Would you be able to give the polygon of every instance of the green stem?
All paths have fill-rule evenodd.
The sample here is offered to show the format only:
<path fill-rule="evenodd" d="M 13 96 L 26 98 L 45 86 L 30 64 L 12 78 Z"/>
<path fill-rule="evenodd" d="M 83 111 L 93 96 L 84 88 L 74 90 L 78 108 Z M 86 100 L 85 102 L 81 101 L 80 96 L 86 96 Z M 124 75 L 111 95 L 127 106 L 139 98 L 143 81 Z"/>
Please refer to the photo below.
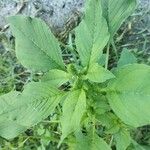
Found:
<path fill-rule="evenodd" d="M 109 144 L 111 148 L 113 142 L 113 138 L 114 138 L 112 134 Z"/>
<path fill-rule="evenodd" d="M 111 43 L 115 53 L 117 60 L 118 62 L 118 55 L 116 46 L 113 38 L 112 39 Z"/>
<path fill-rule="evenodd" d="M 107 92 L 108 91 L 107 87 L 101 88 L 103 87 L 97 86 L 91 88 L 95 89 L 94 90 L 94 92 L 101 93 L 102 94 Z"/>
<path fill-rule="evenodd" d="M 64 42 L 59 41 L 60 45 L 61 45 L 65 48 L 66 48 L 70 51 L 71 51 L 72 53 L 73 49 L 63 43 Z"/>
<path fill-rule="evenodd" d="M 93 121 L 92 128 L 92 135 L 94 138 L 95 132 L 95 116 L 93 114 L 92 123 Z"/>
<path fill-rule="evenodd" d="M 110 41 L 107 46 L 106 56 L 105 65 L 105 66 L 106 71 L 108 67 L 109 57 L 110 44 Z"/>
<path fill-rule="evenodd" d="M 52 121 L 45 120 L 41 122 L 44 123 L 60 123 L 60 120 L 56 120 Z"/>
<path fill-rule="evenodd" d="M 72 54 L 73 56 L 74 61 L 75 60 L 76 63 L 77 61 L 76 54 L 74 49 L 69 46 L 65 45 L 63 42 L 59 41 L 60 45 L 61 45 L 65 48 L 69 50 Z"/>

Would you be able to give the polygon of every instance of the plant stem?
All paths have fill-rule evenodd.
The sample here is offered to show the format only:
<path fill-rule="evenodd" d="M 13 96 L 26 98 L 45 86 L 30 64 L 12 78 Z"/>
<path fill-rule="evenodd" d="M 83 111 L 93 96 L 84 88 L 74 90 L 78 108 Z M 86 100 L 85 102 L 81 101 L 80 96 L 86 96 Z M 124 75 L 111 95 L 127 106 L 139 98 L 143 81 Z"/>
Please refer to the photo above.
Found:
<path fill-rule="evenodd" d="M 73 49 L 63 43 L 64 42 L 59 41 L 60 45 L 64 47 L 65 48 L 66 48 L 70 51 L 71 51 L 72 53 Z"/>
<path fill-rule="evenodd" d="M 74 49 L 64 44 L 63 42 L 59 41 L 60 45 L 69 50 L 72 54 L 74 61 L 77 62 L 78 61 L 76 57 L 76 53 Z"/>
<path fill-rule="evenodd" d="M 109 143 L 110 147 L 111 147 L 113 140 L 113 135 L 112 135 Z"/>
<path fill-rule="evenodd" d="M 114 49 L 117 60 L 118 62 L 118 55 L 116 46 L 113 38 L 112 39 L 111 43 L 113 48 Z"/>
<path fill-rule="evenodd" d="M 95 133 L 95 116 L 93 114 L 92 123 L 93 121 L 92 128 L 92 137 L 94 137 Z"/>
<path fill-rule="evenodd" d="M 41 122 L 44 123 L 60 123 L 60 121 L 58 120 L 51 121 L 45 120 Z"/>
<path fill-rule="evenodd" d="M 106 71 L 108 67 L 109 57 L 109 53 L 110 45 L 110 41 L 107 46 L 106 56 L 105 65 L 105 69 Z"/>

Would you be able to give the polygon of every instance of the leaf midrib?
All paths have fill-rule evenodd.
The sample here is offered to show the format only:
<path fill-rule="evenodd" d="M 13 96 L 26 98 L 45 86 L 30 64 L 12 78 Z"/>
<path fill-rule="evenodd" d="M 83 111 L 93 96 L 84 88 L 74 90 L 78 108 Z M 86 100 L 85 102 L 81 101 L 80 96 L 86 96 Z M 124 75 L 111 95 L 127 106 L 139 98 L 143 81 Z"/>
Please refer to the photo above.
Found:
<path fill-rule="evenodd" d="M 61 68 L 63 67 L 55 61 L 57 60 L 55 60 L 47 54 L 44 50 L 45 49 L 40 48 L 36 42 L 32 39 L 31 39 L 29 35 L 24 32 L 18 27 L 13 24 L 14 27 L 20 32 L 29 40 L 33 43 L 33 45 L 39 49 L 42 53 L 48 57 L 48 59 L 52 60 L 55 64 Z"/>
<path fill-rule="evenodd" d="M 31 102 L 29 103 L 24 104 L 24 103 L 21 105 L 19 105 L 19 108 L 17 106 L 10 110 L 6 111 L 4 111 L 4 112 L 0 114 L 0 116 L 3 115 L 7 114 L 8 113 L 9 113 L 21 108 L 26 107 L 26 106 L 31 104 L 38 100 L 39 99 L 34 98 L 34 100 L 33 101 L 29 101 Z M 51 99 L 53 96 L 53 98 L 64 94 L 62 93 L 57 94 L 52 96 L 47 96 L 43 98 L 44 99 L 39 101 L 42 101 L 46 99 Z M 18 94 L 18 96 L 19 96 L 19 95 Z M 41 97 L 42 97 L 42 96 L 41 95 Z"/>
<path fill-rule="evenodd" d="M 90 54 L 90 56 L 88 62 L 88 67 L 89 67 L 91 60 L 92 54 L 94 43 L 95 37 L 94 39 L 95 35 L 96 26 L 95 28 L 96 15 L 96 12 L 95 14 L 96 10 L 95 8 L 94 10 L 94 23 L 92 23 L 94 27 L 93 31 L 92 29 L 93 32 L 91 33 L 95 33 L 93 34 L 91 34 L 90 30 L 87 24 L 86 22 L 86 24 L 89 30 L 90 34 L 92 38 L 92 44 L 90 48 L 91 49 Z M 95 7 L 95 5 L 93 6 Z M 97 7 L 96 6 L 96 8 L 97 8 Z"/>

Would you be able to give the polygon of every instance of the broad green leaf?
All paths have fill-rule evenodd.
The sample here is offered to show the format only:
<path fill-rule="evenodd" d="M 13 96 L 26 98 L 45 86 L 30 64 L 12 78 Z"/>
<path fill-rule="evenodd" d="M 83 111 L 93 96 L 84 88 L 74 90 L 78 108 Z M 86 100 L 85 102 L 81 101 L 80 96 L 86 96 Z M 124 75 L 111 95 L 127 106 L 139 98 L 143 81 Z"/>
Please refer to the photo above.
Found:
<path fill-rule="evenodd" d="M 13 115 L 7 115 L 8 113 L 6 112 L 10 111 L 10 114 L 11 114 L 12 111 L 13 113 L 13 108 L 10 107 L 15 103 L 17 103 L 17 99 L 19 92 L 10 92 L 10 93 L 3 95 L 0 97 L 0 136 L 5 138 L 8 139 L 12 138 L 18 135 L 22 132 L 26 130 L 28 128 L 16 122 L 15 116 L 12 114 Z"/>
<path fill-rule="evenodd" d="M 103 16 L 106 17 L 107 22 L 108 20 L 109 30 L 110 34 L 111 32 L 111 37 L 113 37 L 113 36 L 119 28 L 121 25 L 125 20 L 126 19 L 132 14 L 135 9 L 137 4 L 136 1 L 137 0 L 102 0 L 103 12 Z"/>
<path fill-rule="evenodd" d="M 58 104 L 63 98 L 65 94 L 59 90 L 58 90 L 52 86 L 47 83 L 33 83 L 35 82 L 28 84 L 23 92 L 20 96 L 20 101 L 18 102 L 22 105 L 21 106 L 25 107 L 26 112 L 22 112 L 25 116 L 22 115 L 23 119 L 25 120 L 26 119 L 23 124 L 26 125 L 31 126 L 36 123 L 39 122 L 47 117 L 53 112 L 55 108 Z M 28 106 L 27 107 L 23 106 L 23 104 Z"/>
<path fill-rule="evenodd" d="M 139 148 L 143 148 L 145 150 L 150 150 L 150 146 L 148 145 L 143 145 Z"/>
<path fill-rule="evenodd" d="M 94 100 L 92 105 L 95 113 L 95 115 L 100 115 L 105 113 L 109 111 L 110 111 L 111 108 L 110 107 L 107 101 L 106 102 L 106 98 L 101 95 L 99 98 L 97 93 L 97 99 L 94 99 Z"/>
<path fill-rule="evenodd" d="M 99 137 L 95 134 L 94 137 L 90 136 L 91 135 L 85 136 L 82 134 L 81 135 L 76 137 L 76 141 L 74 145 L 70 148 L 68 149 L 71 150 L 111 150 L 111 149 L 108 145 L 103 139 Z"/>
<path fill-rule="evenodd" d="M 106 54 L 101 54 L 103 55 L 99 58 L 98 63 L 99 65 L 104 66 L 105 64 L 106 58 Z"/>
<path fill-rule="evenodd" d="M 132 145 L 133 143 L 132 147 L 130 147 L 126 150 L 148 150 L 150 149 L 146 149 L 143 145 L 138 144 L 136 141 L 132 140 Z"/>
<path fill-rule="evenodd" d="M 50 84 L 58 87 L 67 82 L 71 77 L 71 75 L 70 74 L 66 72 L 61 70 L 54 69 L 49 71 L 42 77 L 42 82 L 46 82 L 50 83 Z"/>
<path fill-rule="evenodd" d="M 61 55 L 61 51 L 58 42 L 55 38 L 53 34 L 51 32 L 48 27 L 42 20 L 34 18 L 22 16 L 13 16 L 8 18 L 8 20 L 10 24 L 11 29 L 14 35 L 16 40 L 15 41 L 16 53 L 17 57 L 22 64 L 26 67 L 29 68 L 34 71 L 46 71 L 48 70 L 57 68 L 58 69 L 64 69 L 64 66 L 63 61 Z"/>
<path fill-rule="evenodd" d="M 128 50 L 130 49 L 123 49 L 123 51 L 122 51 L 120 59 L 119 59 L 117 67 L 119 68 L 126 65 L 130 64 L 137 63 L 137 58 L 132 54 L 133 53 Z"/>
<path fill-rule="evenodd" d="M 129 131 L 128 131 L 124 129 L 120 129 L 119 132 L 114 135 L 114 140 L 115 138 L 117 150 L 126 150 L 129 145 L 130 145 L 131 141 L 131 139 Z"/>
<path fill-rule="evenodd" d="M 80 127 L 80 125 L 81 119 L 86 110 L 86 96 L 84 91 L 82 90 L 78 90 L 70 92 L 65 100 L 64 104 L 63 105 L 63 115 L 61 119 L 62 130 L 62 134 L 61 141 L 62 143 L 62 140 L 68 136 L 71 132 L 73 132 L 77 131 Z"/>
<path fill-rule="evenodd" d="M 102 51 L 104 47 L 105 47 L 107 43 L 109 38 L 109 34 L 106 20 L 103 18 L 102 13 L 101 2 L 98 0 L 90 0 L 88 4 L 87 2 L 87 9 L 85 14 L 85 18 L 83 20 L 76 29 L 75 32 L 76 37 L 75 41 L 80 58 L 83 66 L 87 66 L 90 64 L 97 62 L 99 57 L 102 55 Z"/>
<path fill-rule="evenodd" d="M 89 145 L 90 143 L 89 150 L 111 150 L 111 149 L 105 141 L 101 138 L 96 135 L 91 139 L 90 138 L 90 142 Z"/>
<path fill-rule="evenodd" d="M 100 83 L 105 82 L 105 81 L 116 77 L 108 70 L 106 70 L 101 66 L 96 63 L 95 64 L 91 64 L 88 70 L 88 72 L 85 78 L 89 79 L 90 81 Z"/>
<path fill-rule="evenodd" d="M 101 0 L 102 9 L 103 9 L 102 13 L 104 17 L 107 21 L 107 24 L 109 22 L 108 19 L 108 8 L 109 0 Z"/>
<path fill-rule="evenodd" d="M 131 15 L 135 9 L 137 4 L 136 1 L 136 0 L 109 0 L 108 10 L 109 18 L 109 24 L 110 30 L 112 35 L 116 34 L 115 33 L 119 28 L 125 19 Z"/>
<path fill-rule="evenodd" d="M 109 112 L 107 112 L 105 113 L 100 115 L 96 115 L 96 118 L 100 121 L 101 125 L 105 126 L 106 130 L 105 129 L 105 133 L 109 134 L 113 134 L 117 133 L 120 129 L 120 125 L 119 127 L 120 123 L 118 126 L 118 117 L 116 117 L 113 113 Z"/>
<path fill-rule="evenodd" d="M 127 124 L 128 124 L 134 127 L 137 127 L 149 124 L 150 122 L 150 110 L 149 112 L 150 104 L 150 67 L 146 65 L 142 64 L 134 64 L 132 65 L 128 65 L 118 70 L 116 74 L 116 78 L 111 81 L 108 86 L 107 97 L 109 101 L 111 107 L 118 117 Z"/>
<path fill-rule="evenodd" d="M 0 110 L 0 136 L 1 136 L 8 139 L 15 137 L 20 133 L 22 132 L 46 118 L 53 112 L 55 108 L 62 99 L 64 95 L 63 93 L 56 89 L 52 87 L 47 83 L 31 83 L 26 86 L 24 92 L 18 95 L 12 94 L 14 93 L 9 93 L 0 97 L 0 103 L 1 101 Z M 10 128 L 12 130 L 11 131 L 6 129 Z M 9 123 L 8 125 L 6 124 Z"/>

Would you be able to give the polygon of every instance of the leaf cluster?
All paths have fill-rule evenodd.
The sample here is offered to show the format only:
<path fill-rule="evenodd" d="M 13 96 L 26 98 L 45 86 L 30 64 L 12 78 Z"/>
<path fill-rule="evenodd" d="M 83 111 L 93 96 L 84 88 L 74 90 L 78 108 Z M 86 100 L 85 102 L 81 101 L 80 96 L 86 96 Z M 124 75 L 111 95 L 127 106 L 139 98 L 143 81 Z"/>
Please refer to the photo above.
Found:
<path fill-rule="evenodd" d="M 63 143 L 67 144 L 69 150 L 110 150 L 114 144 L 118 150 L 135 149 L 144 149 L 134 141 L 130 135 L 130 130 L 137 127 L 150 124 L 150 115 L 149 111 L 150 105 L 150 67 L 143 64 L 137 64 L 134 55 L 127 50 L 123 50 L 122 54 L 118 62 L 117 67 L 110 70 L 108 69 L 109 51 L 110 45 L 113 44 L 113 37 L 124 20 L 133 12 L 136 7 L 136 0 L 88 0 L 86 4 L 86 11 L 85 16 L 79 25 L 75 30 L 75 46 L 71 51 L 74 59 L 74 63 L 65 64 L 59 43 L 47 26 L 44 22 L 38 19 L 24 16 L 13 16 L 8 19 L 15 38 L 16 55 L 19 61 L 33 72 L 44 72 L 39 82 L 32 82 L 27 84 L 22 92 L 13 91 L 0 97 L 0 136 L 9 139 L 14 138 L 29 128 L 37 124 L 55 112 L 59 107 L 60 111 L 58 116 L 60 121 L 61 135 L 58 147 Z M 104 49 L 107 45 L 107 51 L 104 56 Z"/>

